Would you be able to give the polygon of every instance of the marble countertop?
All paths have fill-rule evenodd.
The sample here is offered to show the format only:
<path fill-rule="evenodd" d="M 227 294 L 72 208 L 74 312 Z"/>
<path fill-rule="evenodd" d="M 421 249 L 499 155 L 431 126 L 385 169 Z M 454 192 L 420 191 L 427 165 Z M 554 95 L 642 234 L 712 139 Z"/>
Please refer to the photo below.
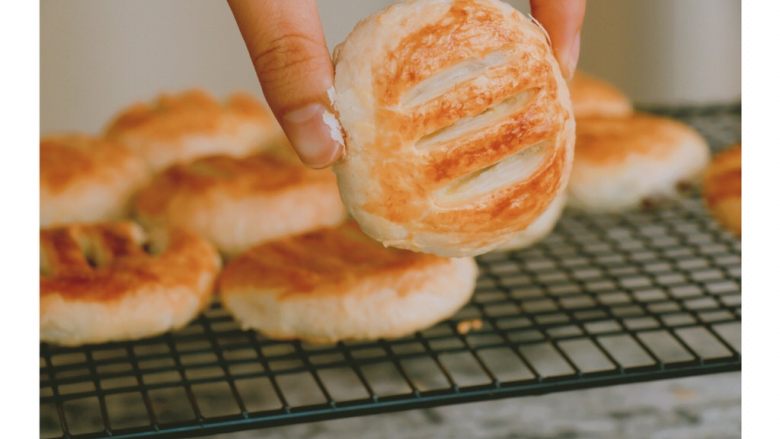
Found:
<path fill-rule="evenodd" d="M 534 397 L 513 398 L 361 417 L 311 423 L 211 436 L 215 439 L 245 439 L 261 437 L 269 439 L 294 438 L 323 439 L 330 438 L 475 438 L 536 439 L 611 439 L 636 438 L 659 439 L 724 439 L 740 437 L 741 398 L 740 393 L 741 374 L 737 372 L 566 392 Z"/>

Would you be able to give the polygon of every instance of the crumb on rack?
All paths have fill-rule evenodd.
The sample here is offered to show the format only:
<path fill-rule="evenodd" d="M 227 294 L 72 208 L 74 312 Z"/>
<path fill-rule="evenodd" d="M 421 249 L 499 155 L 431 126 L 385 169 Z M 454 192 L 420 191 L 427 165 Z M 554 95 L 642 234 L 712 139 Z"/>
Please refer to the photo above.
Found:
<path fill-rule="evenodd" d="M 481 319 L 474 319 L 470 320 L 464 320 L 460 321 L 457 325 L 457 332 L 462 335 L 467 333 L 473 330 L 479 330 L 483 328 L 483 323 Z"/>

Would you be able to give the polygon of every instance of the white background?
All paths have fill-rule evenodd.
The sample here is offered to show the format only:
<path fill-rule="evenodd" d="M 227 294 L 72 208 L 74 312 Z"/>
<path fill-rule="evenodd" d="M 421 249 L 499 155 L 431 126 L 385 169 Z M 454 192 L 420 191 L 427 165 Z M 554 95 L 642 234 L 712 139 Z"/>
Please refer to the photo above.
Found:
<path fill-rule="evenodd" d="M 237 89 L 259 91 L 251 64 L 226 2 L 218 0 L 145 0 L 123 1 L 84 0 L 42 0 L 41 8 L 41 133 L 70 130 L 98 131 L 115 111 L 133 101 L 150 98 L 163 91 L 199 86 L 221 95 Z M 735 102 L 740 96 L 740 2 L 733 0 L 590 0 L 584 28 L 581 66 L 614 82 L 639 103 Z M 343 40 L 358 20 L 391 3 L 387 0 L 319 0 L 319 6 L 327 41 L 331 47 Z M 528 12 L 527 0 L 512 0 L 513 5 Z"/>

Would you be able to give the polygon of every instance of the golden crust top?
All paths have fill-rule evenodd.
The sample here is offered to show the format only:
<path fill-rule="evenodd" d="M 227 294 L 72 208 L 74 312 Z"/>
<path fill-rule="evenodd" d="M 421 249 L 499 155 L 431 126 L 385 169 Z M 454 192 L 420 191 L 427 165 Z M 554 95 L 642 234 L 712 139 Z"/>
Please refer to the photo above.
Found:
<path fill-rule="evenodd" d="M 189 163 L 173 165 L 155 177 L 151 183 L 136 195 L 136 210 L 145 214 L 158 214 L 164 211 L 174 199 L 202 199 L 210 194 L 240 197 L 268 194 L 280 194 L 286 190 L 304 186 L 321 186 L 336 191 L 335 176 L 328 170 L 315 170 L 304 166 L 290 153 L 279 148 L 240 158 L 222 155 L 208 156 Z"/>
<path fill-rule="evenodd" d="M 609 116 L 626 116 L 632 113 L 632 104 L 626 95 L 611 84 L 580 71 L 577 71 L 569 83 L 569 87 L 574 114 L 577 119 L 588 117 Z"/>
<path fill-rule="evenodd" d="M 105 129 L 108 136 L 115 137 L 130 135 L 158 140 L 173 140 L 185 135 L 213 133 L 223 128 L 225 118 L 234 118 L 241 121 L 267 125 L 270 131 L 275 123 L 271 114 L 258 100 L 247 94 L 241 93 L 234 94 L 224 104 L 219 102 L 202 90 L 191 90 L 176 94 L 163 94 L 152 103 L 140 102 L 132 105 L 116 116 Z"/>
<path fill-rule="evenodd" d="M 363 234 L 353 221 L 336 228 L 324 229 L 256 246 L 230 262 L 223 272 L 220 282 L 220 291 L 239 291 L 244 288 L 281 293 L 280 298 L 291 298 L 301 294 L 348 294 L 369 285 L 374 291 L 392 287 L 402 295 L 419 286 L 425 269 L 448 264 L 448 259 L 426 254 L 384 247 Z"/>
<path fill-rule="evenodd" d="M 349 207 L 405 227 L 412 240 L 416 233 L 458 234 L 462 240 L 481 240 L 488 235 L 504 235 L 527 227 L 540 215 L 565 185 L 571 161 L 572 116 L 567 91 L 543 32 L 519 12 L 497 1 L 476 0 L 453 0 L 443 12 L 441 2 L 409 2 L 396 5 L 360 24 L 337 54 L 337 96 L 348 96 L 346 89 L 339 89 L 340 69 L 346 72 L 360 63 L 371 62 L 373 104 L 364 111 L 371 115 L 371 123 L 352 123 L 346 111 L 354 111 L 350 102 L 336 100 L 347 135 L 347 157 L 336 169 L 340 179 L 348 180 L 351 167 L 367 167 L 366 173 L 375 182 L 367 193 L 353 198 L 360 203 Z M 367 26 L 383 29 L 390 16 L 401 30 L 382 30 L 402 35 L 373 53 L 358 55 L 359 33 Z M 483 177 L 508 163 L 535 162 L 529 172 L 504 172 L 485 185 Z M 351 191 L 363 191 L 356 182 L 340 183 Z M 401 8 L 408 8 L 407 17 L 395 18 Z"/>
<path fill-rule="evenodd" d="M 577 125 L 576 150 L 576 159 L 578 163 L 585 163 L 598 166 L 610 166 L 621 162 L 631 155 L 639 155 L 655 158 L 663 158 L 674 152 L 677 147 L 692 138 L 699 138 L 698 134 L 691 128 L 684 124 L 668 118 L 637 113 L 625 118 L 615 118 L 607 117 L 579 119 Z"/>
<path fill-rule="evenodd" d="M 154 291 L 163 288 L 190 287 L 197 291 L 204 274 L 215 275 L 219 268 L 219 258 L 213 247 L 204 240 L 191 233 L 180 230 L 174 230 L 150 240 L 139 226 L 131 222 L 110 222 L 95 224 L 76 224 L 45 229 L 40 232 L 41 260 L 40 297 L 57 294 L 65 299 L 99 302 L 115 301 L 141 290 Z"/>
<path fill-rule="evenodd" d="M 703 195 L 709 207 L 718 213 L 719 218 L 733 231 L 737 234 L 741 234 L 741 144 L 735 144 L 715 156 L 705 173 L 703 180 Z"/>
<path fill-rule="evenodd" d="M 130 178 L 143 178 L 146 172 L 146 168 L 142 161 L 121 145 L 111 140 L 79 134 L 67 134 L 43 137 L 40 142 L 40 180 L 41 188 L 53 192 L 60 192 L 74 185 L 87 181 L 92 184 L 96 184 L 102 181 L 112 181 L 117 179 L 118 173 L 127 172 Z"/>

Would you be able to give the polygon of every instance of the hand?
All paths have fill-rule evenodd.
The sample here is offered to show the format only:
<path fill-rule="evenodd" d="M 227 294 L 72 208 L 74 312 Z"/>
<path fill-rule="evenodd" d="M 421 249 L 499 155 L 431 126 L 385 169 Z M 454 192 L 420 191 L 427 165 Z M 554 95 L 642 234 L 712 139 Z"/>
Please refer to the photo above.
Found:
<path fill-rule="evenodd" d="M 339 125 L 332 112 L 328 91 L 333 85 L 333 65 L 325 41 L 315 0 L 228 0 L 229 4 L 250 54 L 263 91 L 270 107 L 303 163 L 314 168 L 327 167 L 341 156 L 343 149 L 343 141 L 339 141 L 341 134 Z M 326 119 L 330 120 L 331 126 L 326 123 Z"/>
<path fill-rule="evenodd" d="M 342 155 L 344 148 L 339 125 L 333 116 L 328 90 L 333 86 L 333 66 L 325 41 L 315 0 L 227 0 L 230 6 L 250 54 L 266 99 L 302 162 L 314 168 L 328 167 Z M 532 14 L 548 31 L 555 54 L 565 75 L 568 79 L 573 75 L 579 54 L 581 25 L 583 20 L 586 0 L 531 0 Z"/>
<path fill-rule="evenodd" d="M 581 29 L 583 23 L 586 5 L 586 0 L 530 0 L 532 16 L 539 21 L 549 34 L 555 56 L 559 63 L 564 77 L 571 79 L 574 74 L 579 57 Z"/>

